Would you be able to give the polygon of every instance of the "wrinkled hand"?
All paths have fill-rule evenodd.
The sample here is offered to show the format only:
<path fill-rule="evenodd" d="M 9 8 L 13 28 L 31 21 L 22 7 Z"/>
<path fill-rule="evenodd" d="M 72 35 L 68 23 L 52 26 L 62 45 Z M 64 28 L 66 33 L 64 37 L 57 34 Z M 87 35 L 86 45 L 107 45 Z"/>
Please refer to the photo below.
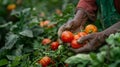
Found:
<path fill-rule="evenodd" d="M 72 19 L 74 20 L 70 20 L 59 28 L 58 33 L 59 37 L 63 31 L 67 30 L 73 32 L 77 32 L 81 30 L 82 28 L 83 30 L 83 25 L 84 25 L 88 18 L 86 12 L 85 14 L 84 10 L 80 9 L 82 10 L 78 10 L 74 18 Z"/>
<path fill-rule="evenodd" d="M 82 52 L 89 52 L 95 50 L 104 43 L 105 43 L 105 39 L 111 34 L 113 34 L 117 32 L 119 32 L 120 28 L 120 21 L 116 23 L 110 27 L 105 30 L 101 32 L 90 34 L 86 36 L 82 37 L 79 39 L 78 38 L 78 43 L 81 43 L 87 41 L 87 43 L 82 47 L 78 49 L 74 49 L 70 48 L 71 50 L 77 53 Z"/>
<path fill-rule="evenodd" d="M 93 33 L 83 37 L 82 36 L 79 40 L 78 38 L 78 43 L 88 42 L 82 47 L 77 49 L 69 48 L 76 53 L 87 52 L 93 51 L 97 49 L 98 47 L 102 45 L 102 43 L 106 42 L 105 41 L 105 37 L 106 37 L 104 32 L 100 32 L 96 33 Z"/>
<path fill-rule="evenodd" d="M 78 21 L 72 20 L 69 21 L 60 27 L 58 31 L 58 35 L 60 36 L 63 31 L 67 30 L 72 32 L 76 32 L 81 30 L 79 29 L 83 29 L 83 24 L 81 23 L 82 24 L 78 24 Z"/>

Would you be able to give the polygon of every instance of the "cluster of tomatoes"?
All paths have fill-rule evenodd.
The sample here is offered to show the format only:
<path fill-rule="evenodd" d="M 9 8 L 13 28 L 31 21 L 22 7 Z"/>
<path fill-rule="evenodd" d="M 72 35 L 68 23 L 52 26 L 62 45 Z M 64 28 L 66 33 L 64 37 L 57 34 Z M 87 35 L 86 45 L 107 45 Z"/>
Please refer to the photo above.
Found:
<path fill-rule="evenodd" d="M 91 24 L 90 24 L 86 26 L 84 32 L 80 32 L 74 35 L 72 32 L 68 31 L 64 31 L 61 36 L 62 41 L 66 43 L 70 43 L 70 45 L 72 48 L 77 49 L 84 46 L 86 44 L 84 43 L 80 44 L 76 41 L 82 37 L 86 36 L 88 34 L 92 33 L 97 32 L 97 27 L 95 25 Z"/>
<path fill-rule="evenodd" d="M 79 32 L 76 34 L 73 33 L 69 31 L 64 31 L 61 35 L 61 40 L 65 43 L 70 43 L 71 47 L 75 49 L 77 49 L 84 46 L 85 44 L 86 43 L 79 44 L 77 41 L 78 39 L 87 35 L 91 33 L 94 33 L 98 31 L 97 27 L 95 26 L 96 25 L 90 24 L 86 26 L 84 31 L 83 32 Z M 46 38 L 42 40 L 42 43 L 43 45 L 50 44 L 51 51 L 52 50 L 57 50 L 59 46 L 59 42 L 57 41 L 53 42 L 48 38 Z M 52 61 L 50 57 L 46 56 L 45 56 L 39 60 L 38 63 L 42 65 L 42 67 L 47 67 Z M 67 65 L 67 67 L 68 67 L 68 66 Z"/>
<path fill-rule="evenodd" d="M 52 42 L 52 44 L 51 41 L 49 38 L 44 39 L 42 40 L 42 44 L 45 45 L 50 43 L 52 51 L 53 50 L 54 50 L 58 49 L 59 43 L 60 42 L 56 41 Z"/>
<path fill-rule="evenodd" d="M 51 39 L 47 38 L 46 38 L 42 40 L 42 44 L 45 45 L 50 44 L 50 45 L 51 50 L 55 50 L 54 51 L 58 49 L 59 45 L 59 42 L 57 41 L 52 42 Z M 48 56 L 45 56 L 39 60 L 38 63 L 42 65 L 42 67 L 46 67 L 51 63 L 53 63 L 52 59 Z"/>
<path fill-rule="evenodd" d="M 77 43 L 77 41 L 79 38 L 87 35 L 85 32 L 79 32 L 79 33 L 74 35 L 72 32 L 68 31 L 64 31 L 61 36 L 62 41 L 68 43 L 70 43 L 71 47 L 76 49 L 81 47 L 85 44 L 81 44 Z"/>

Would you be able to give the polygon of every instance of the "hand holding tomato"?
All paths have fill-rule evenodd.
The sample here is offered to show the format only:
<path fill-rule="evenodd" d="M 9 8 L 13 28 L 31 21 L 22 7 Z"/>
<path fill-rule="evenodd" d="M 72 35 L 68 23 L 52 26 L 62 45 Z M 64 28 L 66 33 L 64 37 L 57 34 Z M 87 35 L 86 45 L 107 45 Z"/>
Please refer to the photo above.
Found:
<path fill-rule="evenodd" d="M 77 49 L 70 48 L 71 50 L 77 53 L 83 52 L 87 52 L 95 50 L 100 46 L 103 45 L 101 44 L 105 42 L 105 37 L 106 37 L 104 33 L 105 32 L 97 32 L 99 33 L 94 33 L 86 35 L 87 36 L 81 37 L 82 38 L 78 39 L 78 43 L 82 43 L 86 41 L 88 42 L 82 47 Z"/>
<path fill-rule="evenodd" d="M 75 49 L 76 49 L 80 48 L 84 46 L 84 44 L 79 44 L 77 41 L 78 39 L 82 37 L 88 35 L 84 32 L 79 32 L 79 33 L 74 35 L 72 32 L 68 31 L 64 31 L 61 36 L 62 41 L 67 43 L 71 43 L 67 46 L 70 46 Z"/>

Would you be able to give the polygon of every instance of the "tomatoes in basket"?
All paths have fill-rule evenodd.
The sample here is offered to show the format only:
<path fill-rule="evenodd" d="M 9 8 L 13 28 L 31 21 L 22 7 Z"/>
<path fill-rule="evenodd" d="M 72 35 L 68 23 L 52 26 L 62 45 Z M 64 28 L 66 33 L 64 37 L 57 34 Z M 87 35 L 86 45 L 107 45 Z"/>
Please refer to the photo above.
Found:
<path fill-rule="evenodd" d="M 44 57 L 40 60 L 37 62 L 43 66 L 41 67 L 47 67 L 51 62 L 51 58 L 47 56 Z"/>
<path fill-rule="evenodd" d="M 59 43 L 57 42 L 52 42 L 51 45 L 51 49 L 54 50 L 58 49 Z"/>
<path fill-rule="evenodd" d="M 91 24 L 87 25 L 85 28 L 85 32 L 88 33 L 93 33 L 98 31 L 97 27 L 95 25 Z"/>
<path fill-rule="evenodd" d="M 74 38 L 74 36 L 72 32 L 68 31 L 64 31 L 61 36 L 62 41 L 68 43 L 70 43 Z"/>

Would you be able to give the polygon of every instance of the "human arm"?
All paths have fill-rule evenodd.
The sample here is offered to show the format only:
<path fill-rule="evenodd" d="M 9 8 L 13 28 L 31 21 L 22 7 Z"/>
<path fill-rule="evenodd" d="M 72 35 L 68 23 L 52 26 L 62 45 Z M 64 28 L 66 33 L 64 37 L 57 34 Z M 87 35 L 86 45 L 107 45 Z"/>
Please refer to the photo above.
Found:
<path fill-rule="evenodd" d="M 79 30 L 80 32 L 80 28 L 81 30 L 88 19 L 89 19 L 94 21 L 96 16 L 95 16 L 97 8 L 96 1 L 94 0 L 80 0 L 78 3 L 77 7 L 76 8 L 76 13 L 73 19 L 69 21 L 60 27 L 58 31 L 58 35 L 60 36 L 63 31 L 68 30 L 72 32 L 77 32 Z"/>

